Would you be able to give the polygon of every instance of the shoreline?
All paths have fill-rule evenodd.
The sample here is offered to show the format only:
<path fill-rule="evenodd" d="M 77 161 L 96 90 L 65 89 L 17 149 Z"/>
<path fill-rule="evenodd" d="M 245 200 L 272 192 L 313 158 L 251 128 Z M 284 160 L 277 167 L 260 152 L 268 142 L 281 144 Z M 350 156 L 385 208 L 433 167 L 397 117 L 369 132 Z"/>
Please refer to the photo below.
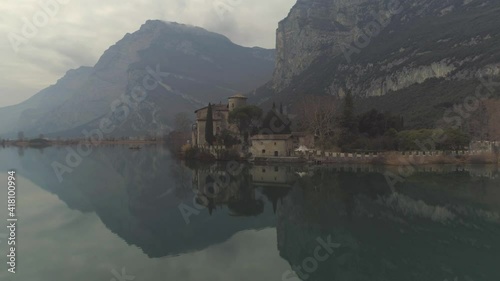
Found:
<path fill-rule="evenodd" d="M 1 146 L 8 147 L 12 147 L 35 148 L 43 148 L 57 146 L 71 146 L 80 144 L 96 146 L 111 145 L 124 145 L 135 146 L 142 145 L 161 144 L 165 143 L 163 139 L 161 140 L 150 141 L 144 140 L 114 140 L 116 141 L 105 140 L 99 141 L 97 144 L 93 142 L 86 140 L 77 140 L 55 141 L 38 142 L 32 143 L 29 141 L 7 141 Z"/>
<path fill-rule="evenodd" d="M 334 164 L 365 164 L 370 165 L 403 166 L 442 165 L 487 164 L 491 164 L 495 165 L 500 164 L 500 153 L 485 151 L 461 151 L 445 152 L 441 151 L 425 152 L 400 152 L 396 151 L 380 152 L 376 154 L 370 153 L 350 153 L 328 152 L 315 151 L 311 153 L 298 154 L 294 156 L 286 157 L 260 157 L 241 159 L 239 161 L 261 164 L 288 164 L 286 163 L 325 165 Z M 100 141 L 96 144 L 88 140 L 47 140 L 42 142 L 18 141 L 5 141 L 0 147 L 11 147 L 41 149 L 51 147 L 57 147 L 72 146 L 80 144 L 89 145 L 97 147 L 101 146 L 112 145 L 130 146 L 131 148 L 140 149 L 141 146 L 166 144 L 164 140 L 104 140 Z M 185 159 L 181 152 L 180 158 L 186 160 L 203 161 L 207 159 Z M 214 161 L 225 161 L 222 159 L 214 159 Z"/>
<path fill-rule="evenodd" d="M 374 165 L 397 166 L 410 166 L 433 165 L 445 165 L 484 164 L 500 164 L 500 154 L 495 154 L 494 152 L 480 151 L 470 154 L 447 154 L 443 153 L 435 155 L 423 155 L 421 152 L 416 154 L 402 154 L 402 152 L 393 152 L 384 152 L 377 155 L 369 155 L 338 153 L 333 157 L 333 153 L 328 156 L 325 155 L 321 156 L 312 155 L 299 157 L 279 157 L 255 158 L 250 162 L 261 163 L 298 163 L 322 165 L 335 164 L 361 164 Z M 345 155 L 340 158 L 340 154 Z"/>

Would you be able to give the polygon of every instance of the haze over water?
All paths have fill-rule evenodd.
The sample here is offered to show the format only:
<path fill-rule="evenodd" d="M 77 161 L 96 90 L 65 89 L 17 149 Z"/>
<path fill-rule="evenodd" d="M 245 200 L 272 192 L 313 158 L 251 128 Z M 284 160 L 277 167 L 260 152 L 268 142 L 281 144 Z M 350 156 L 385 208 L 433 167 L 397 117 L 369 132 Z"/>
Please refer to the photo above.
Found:
<path fill-rule="evenodd" d="M 138 151 L 131 151 L 126 147 L 99 147 L 59 183 L 50 165 L 55 161 L 64 162 L 67 152 L 65 148 L 30 149 L 22 150 L 10 148 L 0 149 L 0 182 L 5 186 L 8 170 L 16 169 L 18 178 L 18 262 L 16 276 L 0 270 L 0 280 L 64 281 L 69 280 L 119 280 L 116 275 L 124 272 L 135 280 L 379 280 L 472 280 L 477 281 L 500 280 L 500 183 L 498 166 L 446 166 L 424 167 L 391 190 L 382 173 L 395 167 L 344 166 L 261 166 L 244 164 L 229 168 L 226 163 L 209 166 L 198 163 L 180 163 L 163 147 L 148 147 Z M 323 262 L 314 258 L 316 249 L 329 239 L 337 245 Z M 6 220 L 6 191 L 0 194 L 1 219 Z M 8 245 L 2 240 L 0 248 L 4 254 Z M 303 269 L 315 264 L 315 271 Z M 328 251 L 321 247 L 321 255 Z"/>

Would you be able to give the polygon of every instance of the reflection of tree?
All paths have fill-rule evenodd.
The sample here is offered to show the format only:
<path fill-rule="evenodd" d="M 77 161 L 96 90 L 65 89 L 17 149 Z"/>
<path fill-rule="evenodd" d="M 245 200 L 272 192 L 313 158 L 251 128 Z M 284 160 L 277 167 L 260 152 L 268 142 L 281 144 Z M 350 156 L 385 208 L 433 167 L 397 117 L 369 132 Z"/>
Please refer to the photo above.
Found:
<path fill-rule="evenodd" d="M 194 183 L 196 191 L 196 203 L 207 208 L 210 215 L 219 206 L 227 205 L 233 216 L 256 216 L 260 214 L 264 211 L 264 201 L 261 199 L 256 199 L 256 191 L 252 185 L 248 169 L 243 168 L 239 174 L 232 175 L 225 171 L 225 167 L 216 165 L 206 169 L 199 169 L 195 171 Z"/>
<path fill-rule="evenodd" d="M 260 199 L 243 198 L 242 200 L 228 203 L 228 208 L 232 211 L 231 215 L 234 216 L 256 216 L 261 214 L 264 210 L 264 202 Z"/>
<path fill-rule="evenodd" d="M 302 266 L 302 274 L 304 261 L 313 256 L 318 237 L 331 237 L 331 242 L 341 244 L 327 260 L 319 263 L 319 268 L 301 280 L 429 280 L 433 279 L 440 280 L 450 279 L 449 273 L 469 276 L 471 280 L 496 280 L 498 273 L 493 261 L 500 259 L 500 240 L 496 237 L 500 230 L 500 221 L 498 215 L 498 195 L 494 200 L 485 199 L 497 193 L 498 180 L 481 180 L 483 189 L 478 191 L 478 182 L 467 173 L 452 173 L 448 174 L 420 173 L 408 178 L 406 182 L 398 188 L 398 193 L 391 193 L 382 174 L 373 173 L 351 172 L 333 172 L 326 170 L 315 170 L 313 175 L 299 180 L 306 185 L 294 187 L 284 199 L 278 211 L 278 247 L 281 255 L 295 269 Z M 442 270 L 444 265 L 448 272 Z"/>
<path fill-rule="evenodd" d="M 269 187 L 262 187 L 262 192 L 268 199 L 272 204 L 274 213 L 276 213 L 278 204 L 278 202 L 282 202 L 283 198 L 289 193 L 290 189 L 291 188 Z"/>

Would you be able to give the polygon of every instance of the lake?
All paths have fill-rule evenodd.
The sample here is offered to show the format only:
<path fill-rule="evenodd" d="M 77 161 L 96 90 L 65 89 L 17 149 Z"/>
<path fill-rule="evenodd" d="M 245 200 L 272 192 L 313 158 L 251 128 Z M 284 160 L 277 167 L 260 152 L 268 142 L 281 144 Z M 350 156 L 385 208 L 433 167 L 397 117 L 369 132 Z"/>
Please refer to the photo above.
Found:
<path fill-rule="evenodd" d="M 401 167 L 365 166 L 273 166 L 227 163 L 211 165 L 178 162 L 164 147 L 148 147 L 138 151 L 118 146 L 97 148 L 87 156 L 67 162 L 68 148 L 54 147 L 42 150 L 9 148 L 0 149 L 0 203 L 2 224 L 7 225 L 7 171 L 15 168 L 17 179 L 17 259 L 16 274 L 7 273 L 7 254 L 6 227 L 0 230 L 0 247 L 2 266 L 0 280 L 45 281 L 150 281 L 165 280 L 188 281 L 301 280 L 472 281 L 500 281 L 500 173 L 497 166 L 427 166 L 416 169 L 392 187 L 385 176 Z M 58 177 L 53 169 L 54 163 L 65 165 L 65 173 Z"/>

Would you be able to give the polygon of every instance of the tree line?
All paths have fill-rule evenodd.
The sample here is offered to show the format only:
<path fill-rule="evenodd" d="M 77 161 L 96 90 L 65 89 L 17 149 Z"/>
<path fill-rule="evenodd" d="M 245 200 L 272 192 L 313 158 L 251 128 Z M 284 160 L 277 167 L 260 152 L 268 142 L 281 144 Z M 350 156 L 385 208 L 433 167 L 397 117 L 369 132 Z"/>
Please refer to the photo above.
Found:
<path fill-rule="evenodd" d="M 319 148 L 346 151 L 365 151 L 422 150 L 421 143 L 432 138 L 436 134 L 446 135 L 446 139 L 434 144 L 432 148 L 446 150 L 454 150 L 461 149 L 469 145 L 471 138 L 463 129 L 445 129 L 443 133 L 436 129 L 426 129 L 410 130 L 406 128 L 403 116 L 394 115 L 389 112 L 381 112 L 375 109 L 361 114 L 356 114 L 353 96 L 348 92 L 342 99 L 332 96 L 310 96 L 304 97 L 297 107 L 298 116 L 296 124 L 298 130 L 307 131 L 316 137 L 316 146 Z"/>

